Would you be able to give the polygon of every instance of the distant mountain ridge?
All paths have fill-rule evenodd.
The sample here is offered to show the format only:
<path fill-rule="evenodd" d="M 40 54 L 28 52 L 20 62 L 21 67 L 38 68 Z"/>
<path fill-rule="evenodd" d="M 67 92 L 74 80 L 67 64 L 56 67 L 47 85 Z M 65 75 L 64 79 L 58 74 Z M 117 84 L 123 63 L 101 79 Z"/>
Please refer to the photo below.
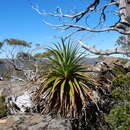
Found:
<path fill-rule="evenodd" d="M 119 60 L 117 59 L 121 59 L 117 57 L 110 57 L 96 58 L 91 58 L 87 57 L 85 58 L 84 59 L 84 63 L 87 65 L 96 65 L 98 63 L 103 61 L 107 63 L 108 64 L 112 64 L 113 62 Z M 18 68 L 19 66 L 25 69 L 26 68 L 27 68 L 32 64 L 36 64 L 34 63 L 41 64 L 49 64 L 48 60 L 47 59 L 43 59 L 39 58 L 36 62 L 36 60 L 32 60 L 28 61 L 29 60 L 23 60 L 22 62 L 18 60 L 13 61 L 17 64 Z M 5 64 L 0 64 L 0 76 L 11 68 L 12 66 L 10 62 L 12 60 L 8 59 L 0 59 L 0 61 L 3 61 L 4 63 Z"/>

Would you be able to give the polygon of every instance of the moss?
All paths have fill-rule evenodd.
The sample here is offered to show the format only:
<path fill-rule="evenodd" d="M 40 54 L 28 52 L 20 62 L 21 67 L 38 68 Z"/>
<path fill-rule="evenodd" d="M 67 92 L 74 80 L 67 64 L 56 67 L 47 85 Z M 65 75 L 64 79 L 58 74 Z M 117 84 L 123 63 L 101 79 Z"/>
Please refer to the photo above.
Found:
<path fill-rule="evenodd" d="M 5 97 L 1 96 L 0 99 L 0 118 L 7 116 L 7 106 L 5 102 Z"/>
<path fill-rule="evenodd" d="M 121 106 L 118 106 L 111 110 L 109 115 L 105 117 L 106 121 L 107 121 L 112 124 L 115 130 L 130 130 L 129 127 L 130 129 L 130 102 Z"/>

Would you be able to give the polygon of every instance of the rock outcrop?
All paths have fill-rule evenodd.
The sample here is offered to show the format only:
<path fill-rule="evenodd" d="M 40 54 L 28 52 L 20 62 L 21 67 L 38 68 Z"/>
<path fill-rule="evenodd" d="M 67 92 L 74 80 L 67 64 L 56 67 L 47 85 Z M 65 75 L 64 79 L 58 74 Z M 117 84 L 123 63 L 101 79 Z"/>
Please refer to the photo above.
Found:
<path fill-rule="evenodd" d="M 48 120 L 41 115 L 40 114 L 26 115 L 22 114 L 18 114 L 16 115 L 11 115 L 6 118 L 2 120 L 0 120 L 0 130 L 72 130 L 72 128 L 71 124 L 69 120 L 59 119 L 54 119 Z"/>

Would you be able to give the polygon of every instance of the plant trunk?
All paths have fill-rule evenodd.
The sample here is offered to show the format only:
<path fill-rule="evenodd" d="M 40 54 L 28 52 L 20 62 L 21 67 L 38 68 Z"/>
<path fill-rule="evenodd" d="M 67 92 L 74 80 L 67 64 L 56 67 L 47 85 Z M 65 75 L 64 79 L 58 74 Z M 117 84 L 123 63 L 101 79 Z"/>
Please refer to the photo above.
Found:
<path fill-rule="evenodd" d="M 125 29 L 126 30 L 124 31 L 129 33 L 128 36 L 128 42 L 130 42 L 130 4 L 130 0 L 119 0 L 119 6 L 120 10 L 121 22 L 123 23 L 127 23 L 123 25 Z"/>

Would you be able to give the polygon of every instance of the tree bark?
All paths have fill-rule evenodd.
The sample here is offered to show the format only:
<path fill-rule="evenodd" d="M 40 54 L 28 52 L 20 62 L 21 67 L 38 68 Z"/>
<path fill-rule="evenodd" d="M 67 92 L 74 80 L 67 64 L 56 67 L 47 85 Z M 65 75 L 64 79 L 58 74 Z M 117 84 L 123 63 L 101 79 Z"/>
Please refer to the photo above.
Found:
<path fill-rule="evenodd" d="M 128 41 L 130 41 L 130 0 L 119 0 L 119 5 L 120 13 L 119 11 L 121 20 L 122 23 L 126 23 L 129 25 L 126 26 L 125 24 L 125 31 L 129 33 L 128 36 Z"/>
<path fill-rule="evenodd" d="M 130 0 L 127 0 L 126 10 L 127 18 L 128 23 L 130 24 Z M 128 40 L 130 43 L 130 34 L 128 34 Z M 130 26 L 129 29 L 130 31 Z"/>

